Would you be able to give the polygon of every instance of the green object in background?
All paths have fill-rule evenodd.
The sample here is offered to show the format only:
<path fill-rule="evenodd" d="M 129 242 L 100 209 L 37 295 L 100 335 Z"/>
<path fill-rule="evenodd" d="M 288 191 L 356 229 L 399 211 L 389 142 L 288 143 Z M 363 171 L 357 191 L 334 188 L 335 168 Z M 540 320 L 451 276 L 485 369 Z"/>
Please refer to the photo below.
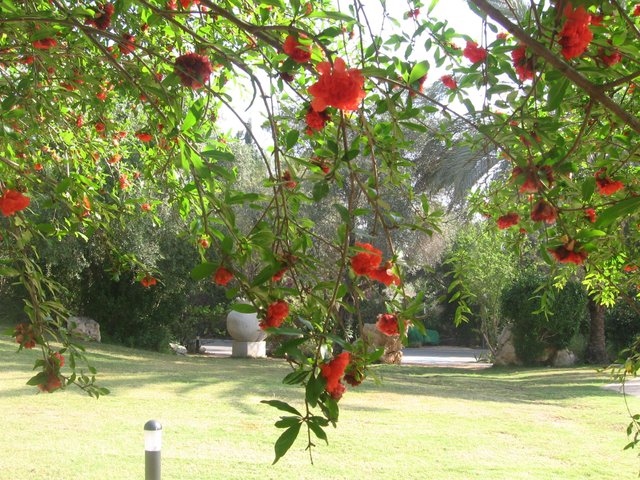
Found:
<path fill-rule="evenodd" d="M 409 327 L 408 336 L 408 345 L 411 347 L 419 347 L 425 345 L 439 345 L 440 341 L 440 337 L 438 331 L 426 329 L 424 336 L 417 327 Z"/>

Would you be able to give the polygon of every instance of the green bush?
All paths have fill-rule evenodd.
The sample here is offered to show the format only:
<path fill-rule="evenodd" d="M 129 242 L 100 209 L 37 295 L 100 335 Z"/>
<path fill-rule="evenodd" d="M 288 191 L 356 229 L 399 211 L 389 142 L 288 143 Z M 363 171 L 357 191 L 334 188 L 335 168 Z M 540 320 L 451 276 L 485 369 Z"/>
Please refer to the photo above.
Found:
<path fill-rule="evenodd" d="M 563 290 L 558 291 L 550 298 L 549 307 L 553 314 L 547 317 L 542 313 L 533 313 L 540 309 L 539 288 L 545 283 L 544 279 L 534 274 L 529 274 L 521 277 L 503 291 L 501 301 L 502 314 L 510 321 L 514 337 L 514 345 L 518 356 L 523 363 L 529 365 L 538 364 L 546 348 L 550 348 L 555 350 L 566 348 L 579 330 L 582 323 L 587 321 L 588 317 L 586 292 L 580 284 L 575 282 L 568 282 Z"/>
<path fill-rule="evenodd" d="M 615 356 L 621 350 L 630 346 L 636 336 L 640 334 L 640 316 L 626 301 L 619 301 L 613 308 L 607 311 L 605 323 L 607 341 Z M 635 306 L 640 307 L 640 305 L 637 301 Z"/>

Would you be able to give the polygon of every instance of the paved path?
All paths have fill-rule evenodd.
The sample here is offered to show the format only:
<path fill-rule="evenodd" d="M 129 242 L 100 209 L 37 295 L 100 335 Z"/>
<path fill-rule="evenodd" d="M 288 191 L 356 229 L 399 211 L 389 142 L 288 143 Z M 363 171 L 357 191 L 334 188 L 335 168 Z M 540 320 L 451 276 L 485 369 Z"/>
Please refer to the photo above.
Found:
<path fill-rule="evenodd" d="M 636 378 L 627 381 L 624 388 L 624 392 L 629 395 L 640 397 L 640 379 Z M 622 384 L 613 383 L 603 386 L 602 388 L 620 393 L 622 393 Z"/>
<path fill-rule="evenodd" d="M 407 348 L 403 350 L 402 364 L 450 367 L 481 368 L 492 365 L 488 363 L 480 363 L 476 360 L 483 354 L 487 354 L 486 350 L 460 347 L 454 347 L 439 346 L 435 347 Z M 203 343 L 206 354 L 217 356 L 231 356 L 232 340 L 204 340 Z"/>

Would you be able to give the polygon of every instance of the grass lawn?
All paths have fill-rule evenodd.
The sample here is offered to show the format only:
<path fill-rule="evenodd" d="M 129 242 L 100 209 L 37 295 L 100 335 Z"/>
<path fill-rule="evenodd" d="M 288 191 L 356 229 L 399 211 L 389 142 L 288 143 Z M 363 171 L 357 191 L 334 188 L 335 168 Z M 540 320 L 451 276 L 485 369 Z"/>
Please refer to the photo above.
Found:
<path fill-rule="evenodd" d="M 279 432 L 272 425 L 279 413 L 259 400 L 277 398 L 299 405 L 300 391 L 279 382 L 288 369 L 281 361 L 176 357 L 104 345 L 90 347 L 104 385 L 113 393 L 96 401 L 73 389 L 47 396 L 24 384 L 29 377 L 35 352 L 15 353 L 15 346 L 8 337 L 0 337 L 0 410 L 3 414 L 0 441 L 0 480 L 142 479 L 144 474 L 142 426 L 153 417 L 163 423 L 163 479 L 324 479 L 441 479 L 446 480 L 493 479 L 636 479 L 640 465 L 634 451 L 623 451 L 628 420 L 621 395 L 598 388 L 608 380 L 591 369 L 460 370 L 435 368 L 379 366 L 385 384 L 377 386 L 371 381 L 348 391 L 341 401 L 341 420 L 337 429 L 329 432 L 330 446 L 323 445 L 315 451 L 315 466 L 311 466 L 301 438 L 276 466 L 272 466 L 273 444 Z M 633 411 L 640 411 L 640 398 L 629 399 Z"/>

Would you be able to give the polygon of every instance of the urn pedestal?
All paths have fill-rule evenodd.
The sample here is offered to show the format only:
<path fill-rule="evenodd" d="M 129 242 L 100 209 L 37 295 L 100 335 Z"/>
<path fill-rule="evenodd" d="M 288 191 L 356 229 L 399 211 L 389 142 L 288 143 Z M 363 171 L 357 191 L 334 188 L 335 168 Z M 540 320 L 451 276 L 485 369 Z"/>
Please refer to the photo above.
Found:
<path fill-rule="evenodd" d="M 231 310 L 227 317 L 227 330 L 229 334 L 233 339 L 232 350 L 232 357 L 253 358 L 261 358 L 266 357 L 266 333 L 259 328 L 259 321 L 256 314 L 252 313 L 243 313 Z"/>

